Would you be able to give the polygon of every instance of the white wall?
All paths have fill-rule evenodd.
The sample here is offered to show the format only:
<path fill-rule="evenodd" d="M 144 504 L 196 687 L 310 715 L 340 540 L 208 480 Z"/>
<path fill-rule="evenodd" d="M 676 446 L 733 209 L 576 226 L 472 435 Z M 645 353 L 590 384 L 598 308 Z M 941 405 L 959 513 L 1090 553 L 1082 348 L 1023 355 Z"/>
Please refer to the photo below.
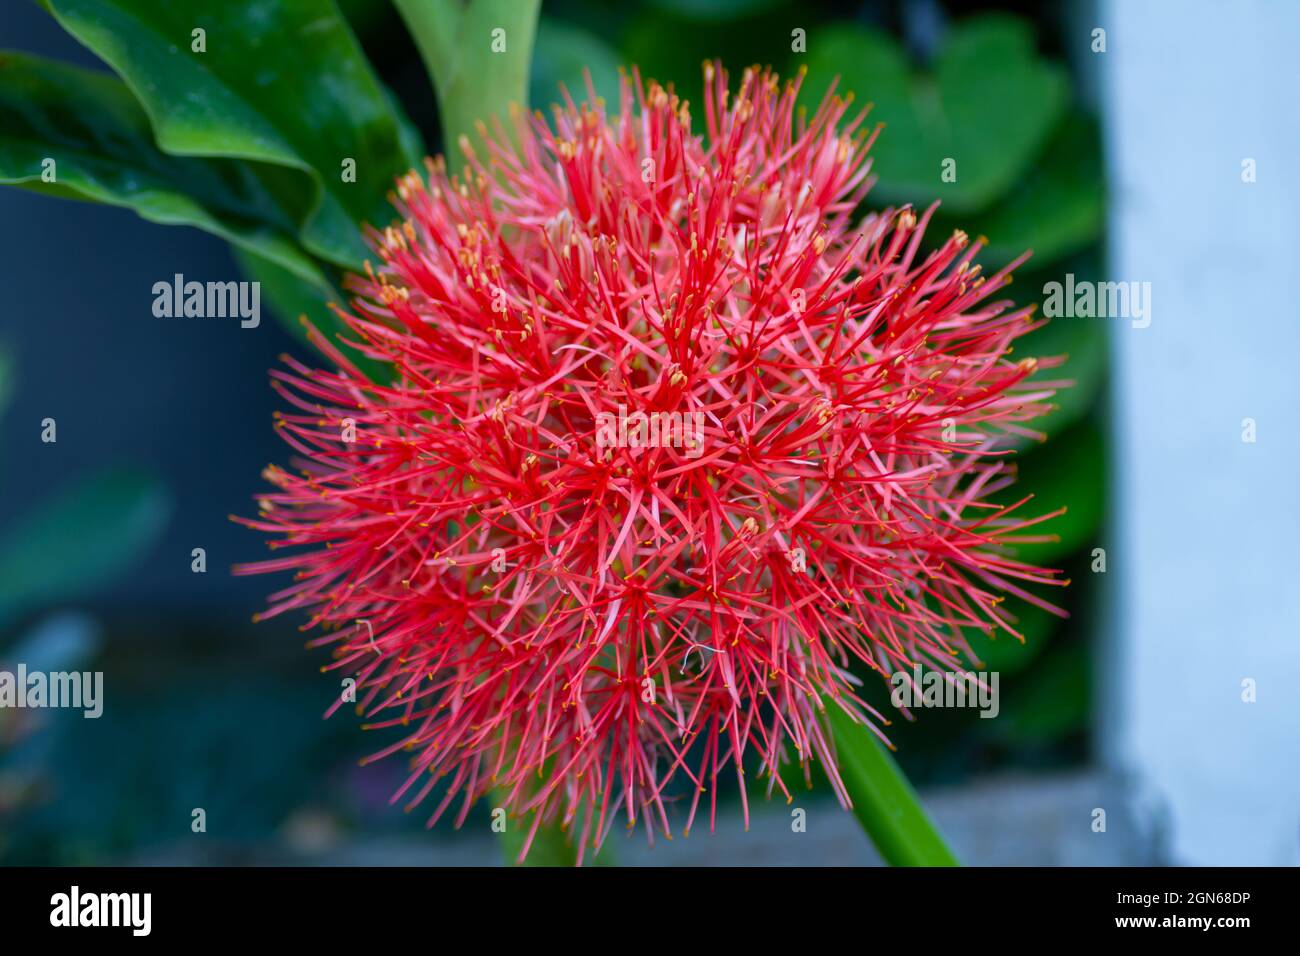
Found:
<path fill-rule="evenodd" d="M 1300 864 L 1300 419 L 1300 3 L 1196 0 L 1101 0 L 1094 17 L 1107 31 L 1107 52 L 1094 58 L 1101 83 L 1111 186 L 1110 279 L 1152 282 L 1152 324 L 1144 330 L 1113 319 L 1116 519 L 1107 563 L 1118 598 L 1109 659 L 1103 662 L 1104 707 L 1112 708 L 1103 745 L 1108 761 L 1135 773 L 1163 808 L 1172 860 L 1189 864 Z M 1257 421 L 1257 443 L 1242 443 L 1242 419 Z M 1254 158 L 1258 182 L 1243 185 L 1241 162 Z M 1244 678 L 1257 681 L 1257 703 L 1241 702 Z"/>

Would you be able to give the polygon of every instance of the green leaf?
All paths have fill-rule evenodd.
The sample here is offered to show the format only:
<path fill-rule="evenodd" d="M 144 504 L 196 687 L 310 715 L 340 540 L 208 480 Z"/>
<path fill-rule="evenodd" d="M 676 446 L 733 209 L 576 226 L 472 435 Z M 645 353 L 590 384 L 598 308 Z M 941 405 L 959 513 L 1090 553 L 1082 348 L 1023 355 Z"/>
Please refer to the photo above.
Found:
<path fill-rule="evenodd" d="M 308 343 L 308 336 L 300 317 L 305 316 L 319 329 L 332 339 L 334 334 L 344 329 L 343 323 L 328 307 L 328 303 L 343 303 L 343 296 L 331 282 L 324 289 L 313 283 L 305 282 L 293 274 L 264 258 L 245 250 L 235 249 L 233 253 L 242 271 L 251 279 L 260 282 L 262 298 L 270 305 L 273 317 L 288 331 L 303 343 Z"/>
<path fill-rule="evenodd" d="M 350 341 L 357 338 L 329 306 L 331 302 L 341 304 L 346 300 L 336 285 L 328 282 L 325 289 L 304 281 L 269 261 L 243 250 L 235 249 L 235 257 L 245 275 L 260 283 L 262 294 L 270 305 L 273 317 L 299 341 L 305 344 L 310 342 L 306 327 L 300 319 L 304 316 L 355 365 L 369 376 L 373 382 L 390 382 L 394 374 L 393 366 L 371 360 L 339 339 L 342 333 Z"/>
<path fill-rule="evenodd" d="M 839 92 L 853 92 L 859 104 L 875 103 L 868 120 L 886 123 L 872 150 L 874 171 L 881 178 L 872 196 L 878 201 L 924 205 L 940 198 L 948 212 L 971 213 L 984 209 L 1009 192 L 1030 169 L 1064 114 L 1070 91 L 1063 68 L 1038 58 L 1031 26 L 1024 20 L 1004 14 L 986 14 L 954 24 L 929 74 L 916 75 L 898 43 L 882 32 L 847 24 L 812 30 L 808 38 L 808 78 L 804 102 L 815 106 L 836 75 L 841 77 Z M 943 182 L 944 160 L 955 160 L 955 182 Z"/>
<path fill-rule="evenodd" d="M 348 268 L 358 268 L 366 254 L 359 223 L 385 224 L 395 215 L 385 200 L 395 177 L 417 164 L 393 99 L 384 91 L 333 0 L 279 0 L 273 3 L 231 0 L 201 7 L 144 0 L 42 0 L 61 25 L 120 74 L 148 114 L 160 149 L 173 155 L 241 158 L 271 167 L 256 172 L 292 211 L 303 245 L 314 254 Z M 343 182 L 344 161 L 355 160 L 356 182 Z M 204 30 L 204 51 L 196 51 L 193 30 Z"/>
<path fill-rule="evenodd" d="M 1025 515 L 1051 512 L 1065 506 L 1066 513 L 1025 530 L 1024 535 L 1057 535 L 1058 541 L 1015 545 L 1016 558 L 1043 567 L 1071 555 L 1094 541 L 1104 515 L 1105 506 L 1106 466 L 1104 441 L 1099 428 L 1093 421 L 1086 419 L 1044 446 L 1018 456 L 1018 480 L 1007 494 L 1017 497 L 1032 493 L 1035 497 L 1023 507 Z"/>
<path fill-rule="evenodd" d="M 530 101 L 539 107 L 560 101 L 561 84 L 576 102 L 586 100 L 586 83 L 584 71 L 589 71 L 597 94 L 605 99 L 609 110 L 617 108 L 620 86 L 618 54 L 598 37 L 581 29 L 544 17 L 538 25 L 530 86 Z"/>
<path fill-rule="evenodd" d="M 936 218 L 936 235 L 947 236 L 955 227 L 990 239 L 980 258 L 988 270 L 1002 267 L 1027 251 L 1032 251 L 1031 266 L 1038 269 L 1089 246 L 1101 236 L 1104 220 L 1104 188 L 1100 172 L 1102 165 L 1098 130 L 1095 121 L 1076 113 L 1067 118 L 1040 160 L 1004 200 L 981 216 L 960 220 L 948 215 Z"/>
<path fill-rule="evenodd" d="M 36 504 L 0 541 L 0 620 L 24 608 L 46 601 L 68 601 L 82 596 L 134 563 L 158 537 L 170 511 L 169 497 L 157 481 L 133 470 L 117 469 L 100 473 Z"/>
<path fill-rule="evenodd" d="M 957 866 L 957 861 L 926 814 L 915 792 L 891 756 L 871 731 L 852 718 L 832 700 L 826 708 L 829 725 L 834 738 L 840 773 L 853 804 L 853 812 L 887 863 L 894 866 Z"/>
<path fill-rule="evenodd" d="M 164 155 L 154 145 L 147 117 L 124 85 L 113 77 L 24 54 L 0 52 L 0 183 L 13 184 L 37 191 L 130 208 L 146 220 L 162 224 L 195 226 L 265 258 L 306 281 L 326 285 L 320 269 L 293 241 L 295 224 L 264 184 L 242 164 L 226 160 L 188 159 Z M 47 160 L 53 160 L 53 183 L 43 180 Z"/>

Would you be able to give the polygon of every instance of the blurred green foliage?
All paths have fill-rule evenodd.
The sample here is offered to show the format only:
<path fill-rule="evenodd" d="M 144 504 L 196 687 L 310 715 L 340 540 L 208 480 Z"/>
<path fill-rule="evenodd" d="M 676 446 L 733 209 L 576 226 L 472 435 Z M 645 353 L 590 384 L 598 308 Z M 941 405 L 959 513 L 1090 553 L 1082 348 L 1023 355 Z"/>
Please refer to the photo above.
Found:
<path fill-rule="evenodd" d="M 61 489 L 31 507 L 16 524 L 0 532 L 0 634 L 22 611 L 80 599 L 132 565 L 157 539 L 172 507 L 169 494 L 153 477 L 130 468 L 111 466 Z M 13 388 L 15 369 L 7 351 L 0 345 L 0 416 Z"/>
<path fill-rule="evenodd" d="M 14 525 L 0 533 L 0 669 L 20 660 L 33 670 L 83 669 L 94 647 L 93 628 L 86 621 L 55 618 L 7 640 L 13 628 L 29 610 L 73 602 L 90 595 L 138 562 L 160 536 L 171 509 L 170 496 L 157 480 L 135 469 L 111 466 L 56 491 L 36 504 Z M 12 852 L 16 833 L 30 827 L 31 817 L 25 815 L 21 826 L 12 826 L 19 813 L 39 804 L 39 796 L 55 763 L 34 756 L 47 753 L 52 740 L 42 730 L 42 719 L 21 711 L 0 710 L 0 861 Z M 0 344 L 0 415 L 12 392 L 16 372 L 7 350 Z"/>

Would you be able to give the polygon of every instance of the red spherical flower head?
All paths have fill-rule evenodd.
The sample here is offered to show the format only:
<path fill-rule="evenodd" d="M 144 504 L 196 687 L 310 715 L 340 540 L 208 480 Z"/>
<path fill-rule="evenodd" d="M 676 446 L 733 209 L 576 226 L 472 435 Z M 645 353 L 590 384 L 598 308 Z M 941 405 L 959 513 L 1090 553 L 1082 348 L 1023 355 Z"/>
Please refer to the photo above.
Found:
<path fill-rule="evenodd" d="M 933 211 L 885 210 L 852 220 L 870 185 L 867 131 L 831 93 L 809 120 L 795 111 L 799 84 L 748 69 L 732 97 L 721 68 L 705 67 L 704 136 L 693 133 L 687 104 L 655 83 L 625 82 L 616 117 L 597 99 L 515 119 L 476 154 L 464 140 L 465 174 L 448 177 L 440 160 L 398 182 L 400 223 L 370 237 L 383 264 L 352 280 L 351 345 L 392 369 L 392 380 L 371 378 L 319 333 L 313 339 L 336 368 L 316 371 L 288 358 L 273 383 L 296 411 L 278 418 L 279 431 L 299 455 L 296 474 L 272 466 L 256 527 L 301 550 L 240 571 L 297 571 L 265 616 L 303 609 L 335 650 L 332 668 L 354 678 L 359 710 L 401 735 L 378 755 L 409 751 L 412 773 L 394 798 L 417 804 L 436 789 L 430 826 L 455 802 L 458 824 L 484 793 L 530 828 L 556 821 L 597 847 L 616 817 L 670 834 L 668 805 L 681 796 L 687 831 L 706 796 L 712 823 L 720 775 L 735 775 L 743 796 L 746 756 L 768 792 L 786 789 L 775 768 L 818 760 L 847 805 L 825 716 L 828 699 L 871 726 L 887 722 L 857 695 L 851 665 L 887 674 L 975 657 L 963 633 L 1016 627 L 999 606 L 1006 592 L 1049 608 L 1024 587 L 1061 582 L 1015 559 L 1005 544 L 1032 540 L 1035 520 L 989 500 L 1012 482 L 1006 438 L 1034 434 L 1024 423 L 1046 410 L 1054 386 L 1027 383 L 1037 363 L 1008 359 L 1014 339 L 1035 327 L 1031 312 L 991 298 L 1009 281 L 1009 268 L 985 278 L 974 260 L 979 245 L 959 231 L 925 252 L 922 234 Z"/>

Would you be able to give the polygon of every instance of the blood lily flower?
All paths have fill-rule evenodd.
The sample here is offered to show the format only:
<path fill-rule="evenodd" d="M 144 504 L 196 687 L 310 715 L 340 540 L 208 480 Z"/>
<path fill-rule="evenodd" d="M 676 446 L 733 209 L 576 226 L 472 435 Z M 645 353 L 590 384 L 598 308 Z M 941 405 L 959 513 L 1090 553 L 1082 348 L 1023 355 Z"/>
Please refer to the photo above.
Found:
<path fill-rule="evenodd" d="M 1031 312 L 998 298 L 1012 267 L 984 276 L 975 260 L 980 245 L 959 232 L 925 244 L 933 210 L 885 209 L 854 218 L 871 184 L 866 118 L 831 93 L 808 119 L 796 111 L 799 82 L 748 69 L 733 93 L 721 68 L 707 67 L 701 136 L 682 100 L 654 83 L 625 82 L 616 116 L 598 98 L 515 120 L 466 152 L 464 173 L 451 177 L 440 159 L 397 183 L 398 223 L 370 236 L 380 262 L 352 280 L 348 344 L 393 374 L 376 380 L 318 332 L 312 338 L 333 367 L 315 370 L 289 357 L 272 382 L 293 409 L 276 423 L 298 458 L 293 471 L 271 466 L 258 518 L 244 521 L 294 552 L 240 568 L 243 573 L 295 571 L 264 617 L 302 610 L 372 726 L 397 731 L 376 757 L 406 751 L 411 772 L 395 798 L 462 821 L 484 794 L 530 827 L 560 821 L 583 847 L 600 843 L 616 819 L 642 823 L 651 838 L 678 825 L 714 815 L 722 776 L 789 796 L 777 768 L 818 762 L 847 805 L 825 709 L 834 705 L 876 730 L 888 720 L 864 701 L 850 668 L 887 674 L 978 661 L 967 634 L 1017 630 L 1000 606 L 1006 594 L 1055 610 L 1032 591 L 1062 581 L 1013 557 L 1047 516 L 1021 517 L 1006 439 L 1026 436 L 1058 383 L 1029 382 L 1039 363 L 1009 358 L 1014 340 L 1037 326 Z"/>

